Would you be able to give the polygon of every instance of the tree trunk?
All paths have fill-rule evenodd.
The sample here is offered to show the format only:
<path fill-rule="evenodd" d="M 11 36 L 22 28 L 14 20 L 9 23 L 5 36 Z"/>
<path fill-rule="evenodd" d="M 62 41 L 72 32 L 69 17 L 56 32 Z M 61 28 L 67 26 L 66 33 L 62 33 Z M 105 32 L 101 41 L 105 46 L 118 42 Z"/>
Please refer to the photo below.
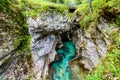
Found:
<path fill-rule="evenodd" d="M 90 13 L 92 13 L 92 0 L 89 0 L 89 3 Z"/>

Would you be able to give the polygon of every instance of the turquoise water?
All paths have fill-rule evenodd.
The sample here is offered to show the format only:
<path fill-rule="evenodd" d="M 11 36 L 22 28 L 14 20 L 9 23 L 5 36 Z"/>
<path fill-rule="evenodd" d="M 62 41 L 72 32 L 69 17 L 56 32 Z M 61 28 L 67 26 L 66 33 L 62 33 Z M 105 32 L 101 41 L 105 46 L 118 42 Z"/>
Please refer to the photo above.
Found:
<path fill-rule="evenodd" d="M 51 66 L 53 69 L 54 70 L 56 71 L 53 73 L 53 79 L 51 80 L 69 80 L 70 73 L 69 70 L 68 66 L 68 62 L 76 56 L 75 52 L 75 48 L 73 42 L 71 41 L 67 41 L 69 42 L 63 42 L 64 47 L 57 50 L 57 53 L 59 57 L 59 59 L 53 63 L 52 64 Z"/>

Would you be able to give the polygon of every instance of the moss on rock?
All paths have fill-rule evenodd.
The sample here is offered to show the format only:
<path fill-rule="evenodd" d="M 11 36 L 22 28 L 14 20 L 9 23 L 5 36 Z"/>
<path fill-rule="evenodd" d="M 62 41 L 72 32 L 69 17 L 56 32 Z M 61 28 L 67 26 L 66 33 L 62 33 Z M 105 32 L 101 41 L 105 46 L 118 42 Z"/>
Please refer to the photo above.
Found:
<path fill-rule="evenodd" d="M 27 38 L 29 37 L 27 24 L 26 23 L 27 18 L 23 13 L 24 10 L 20 4 L 17 0 L 11 0 L 13 1 L 9 0 L 1 0 L 0 3 L 1 3 L 0 6 L 0 13 L 1 13 L 3 18 L 0 20 L 1 21 L 0 23 L 4 24 L 4 27 L 3 27 L 5 31 L 9 32 L 9 35 L 13 36 L 17 36 L 15 37 L 18 38 L 13 45 L 15 45 L 15 49 L 17 46 L 21 46 L 21 49 L 19 49 L 23 52 L 25 52 L 23 51 L 29 48 L 29 46 L 25 47 L 29 40 L 29 42 L 31 41 Z"/>
<path fill-rule="evenodd" d="M 41 0 L 34 0 L 36 1 L 32 0 L 23 0 L 25 1 L 20 1 L 21 4 L 24 4 L 24 6 L 26 9 L 23 13 L 27 16 L 35 17 L 39 14 L 46 13 L 48 10 L 49 12 L 54 11 L 59 12 L 64 15 L 67 11 L 68 13 L 68 9 L 65 5 L 50 3 L 52 2 L 48 2 Z"/>
<path fill-rule="evenodd" d="M 48 2 L 41 0 L 1 0 L 0 3 L 0 14 L 5 15 L 2 17 L 5 17 L 1 20 L 2 24 L 4 21 L 5 26 L 6 25 L 4 29 L 8 31 L 9 31 L 10 35 L 16 35 L 17 39 L 18 40 L 15 40 L 13 45 L 14 45 L 15 48 L 20 45 L 21 46 L 20 51 L 22 53 L 24 53 L 24 50 L 28 49 L 29 51 L 30 49 L 29 50 L 30 45 L 29 47 L 30 41 L 30 37 L 28 31 L 28 27 L 26 23 L 27 22 L 27 18 L 30 17 L 36 18 L 37 16 L 37 15 L 46 13 L 47 12 L 52 12 L 50 13 L 57 12 L 63 15 L 69 14 L 67 6 L 59 4 L 55 4 L 55 3 Z"/>
<path fill-rule="evenodd" d="M 120 11 L 120 1 L 118 0 L 112 0 L 108 1 L 104 0 L 94 0 L 92 3 L 92 9 L 93 9 L 92 13 L 90 13 L 89 8 L 89 4 L 88 3 L 79 5 L 75 12 L 75 14 L 76 14 L 80 15 L 79 19 L 80 17 L 80 23 L 79 23 L 81 27 L 85 28 L 89 26 L 89 25 L 94 26 L 98 25 L 96 23 L 98 22 L 98 18 L 101 17 L 108 18 L 106 17 L 110 18 L 110 20 L 111 22 L 113 18 L 114 19 L 113 23 L 114 22 L 116 21 L 119 25 L 118 19 L 119 21 L 119 15 L 118 14 L 120 13 L 119 9 Z M 115 14 L 115 18 L 114 16 Z M 106 11 L 108 12 L 105 12 Z M 105 14 L 106 13 L 108 14 Z"/>

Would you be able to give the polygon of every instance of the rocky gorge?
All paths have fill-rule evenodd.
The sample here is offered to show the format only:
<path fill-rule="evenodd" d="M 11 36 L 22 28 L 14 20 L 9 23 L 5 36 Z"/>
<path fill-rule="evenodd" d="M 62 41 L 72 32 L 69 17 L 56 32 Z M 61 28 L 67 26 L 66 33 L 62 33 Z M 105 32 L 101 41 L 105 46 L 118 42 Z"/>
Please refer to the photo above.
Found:
<path fill-rule="evenodd" d="M 82 6 L 75 8 L 75 11 L 71 12 L 71 8 L 58 4 L 50 3 L 48 4 L 40 2 L 40 3 L 32 1 L 32 0 L 21 1 L 17 0 L 10 1 L 8 0 L 5 2 L 1 0 L 9 6 L 6 10 L 3 6 L 5 4 L 0 5 L 1 9 L 0 16 L 0 68 L 0 78 L 3 80 L 86 80 L 83 76 L 87 74 L 85 73 L 91 71 L 101 62 L 99 59 L 104 58 L 109 50 L 109 46 L 114 44 L 112 43 L 114 39 L 110 36 L 115 36 L 114 34 L 112 35 L 112 33 L 117 33 L 118 36 L 120 32 L 119 24 L 115 23 L 115 20 L 119 18 L 120 8 L 119 3 L 117 6 L 116 4 L 112 7 L 108 5 L 101 8 L 97 8 L 100 10 L 97 12 L 102 14 L 97 14 L 96 9 L 92 8 L 95 10 L 92 14 L 90 13 L 89 12 L 89 7 L 88 5 Z M 87 16 L 88 21 L 84 21 Z M 9 14 L 8 11 L 7 11 L 10 7 Z M 87 8 L 86 13 L 84 10 Z M 111 0 L 111 2 L 114 1 L 115 0 Z M 94 8 L 95 4 L 93 4 Z M 95 3 L 95 1 L 92 2 Z M 103 3 L 100 4 L 103 5 Z M 109 13 L 109 15 L 106 14 Z M 105 12 L 108 11 L 107 13 Z M 115 24 L 113 25 L 114 22 Z"/>

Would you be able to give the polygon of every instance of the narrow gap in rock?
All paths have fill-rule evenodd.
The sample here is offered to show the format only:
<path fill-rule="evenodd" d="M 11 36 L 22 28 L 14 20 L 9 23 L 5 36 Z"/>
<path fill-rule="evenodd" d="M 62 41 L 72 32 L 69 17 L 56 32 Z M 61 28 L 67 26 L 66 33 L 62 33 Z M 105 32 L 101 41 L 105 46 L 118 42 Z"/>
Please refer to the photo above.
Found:
<path fill-rule="evenodd" d="M 56 48 L 57 56 L 56 55 L 56 60 L 52 63 L 50 65 L 51 70 L 52 72 L 51 71 L 52 79 L 50 80 L 70 80 L 69 76 L 70 78 L 70 72 L 68 66 L 69 61 L 74 58 L 75 58 L 76 54 L 75 51 L 75 47 L 73 42 L 71 38 L 72 36 L 72 34 L 68 32 L 64 32 L 66 33 L 63 33 L 59 36 L 61 36 L 61 40 L 63 45 L 61 48 Z"/>

